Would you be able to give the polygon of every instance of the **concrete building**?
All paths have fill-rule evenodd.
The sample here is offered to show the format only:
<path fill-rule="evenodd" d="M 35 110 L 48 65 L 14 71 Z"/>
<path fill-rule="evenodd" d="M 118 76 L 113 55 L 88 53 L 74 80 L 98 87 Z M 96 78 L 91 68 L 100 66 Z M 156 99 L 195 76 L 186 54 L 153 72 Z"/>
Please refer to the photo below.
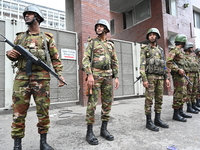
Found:
<path fill-rule="evenodd" d="M 97 1 L 89 0 L 66 0 L 66 10 L 69 11 L 69 7 L 73 6 L 75 8 L 71 12 L 66 15 L 66 22 L 70 18 L 69 15 L 73 14 L 74 20 L 66 25 L 66 29 L 71 29 L 78 33 L 79 45 L 79 61 L 80 67 L 83 55 L 84 49 L 84 44 L 86 41 L 88 36 L 95 37 L 94 26 L 97 20 L 103 18 L 110 21 L 111 27 L 111 33 L 110 38 L 138 43 L 145 43 L 146 41 L 145 37 L 148 29 L 154 27 L 159 29 L 161 34 L 161 39 L 158 40 L 158 44 L 165 49 L 165 55 L 167 55 L 169 50 L 169 46 L 173 46 L 173 41 L 176 34 L 181 33 L 187 35 L 189 41 L 195 43 L 195 48 L 200 47 L 200 42 L 198 42 L 200 39 L 200 3 L 198 3 L 198 0 L 136 0 L 132 1 L 128 0 L 95 0 Z M 79 71 L 80 87 L 80 101 L 84 106 L 87 99 L 84 95 L 84 93 L 86 86 L 84 81 L 85 75 L 82 71 Z M 124 50 L 118 53 L 126 53 Z M 121 65 L 121 68 L 125 68 L 126 66 Z M 124 78 L 123 80 L 120 80 L 122 86 Z M 171 95 L 173 87 L 169 93 Z M 138 71 L 138 68 L 135 69 Z M 164 92 L 167 94 L 167 91 Z"/>
<path fill-rule="evenodd" d="M 25 7 L 29 5 L 33 5 L 33 3 L 25 2 L 27 1 L 17 0 L 0 0 L 0 19 L 11 19 L 15 22 L 16 21 L 23 21 L 23 17 L 22 14 L 24 10 Z M 41 9 L 44 19 L 44 20 L 41 24 L 42 27 L 57 29 L 62 29 L 63 31 L 66 27 L 65 26 L 65 12 L 63 11 L 54 9 L 39 5 L 35 4 L 35 5 Z"/>

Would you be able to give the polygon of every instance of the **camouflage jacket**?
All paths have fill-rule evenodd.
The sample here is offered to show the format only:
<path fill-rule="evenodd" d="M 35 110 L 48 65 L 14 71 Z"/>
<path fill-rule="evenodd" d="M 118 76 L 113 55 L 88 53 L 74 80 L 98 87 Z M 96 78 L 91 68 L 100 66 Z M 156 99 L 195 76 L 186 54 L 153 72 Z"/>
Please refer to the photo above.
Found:
<path fill-rule="evenodd" d="M 168 56 L 166 60 L 166 64 L 169 69 L 171 69 L 171 71 L 177 73 L 180 68 L 177 66 L 179 63 L 184 61 L 185 59 L 185 53 L 182 51 L 183 50 L 176 47 L 174 47 L 170 49 Z M 177 64 L 176 66 L 174 63 L 174 62 Z M 181 69 L 183 69 L 182 67 Z"/>
<path fill-rule="evenodd" d="M 143 45 L 141 46 L 140 59 L 140 72 L 142 79 L 143 82 L 147 81 L 147 75 L 149 78 L 160 79 L 165 79 L 169 78 L 167 77 L 167 73 L 166 69 L 164 75 L 152 74 L 148 74 L 146 73 L 146 69 L 148 61 L 148 58 L 152 57 L 150 58 L 164 59 L 164 55 L 163 50 L 160 46 L 153 47 L 149 45 Z"/>
<path fill-rule="evenodd" d="M 41 34 L 29 34 L 27 30 L 26 33 L 27 34 L 24 39 L 22 39 L 25 32 L 20 32 L 16 34 L 17 36 L 14 42 L 15 45 L 21 45 L 32 53 L 31 49 L 32 50 L 36 50 L 35 51 L 34 55 L 44 61 L 45 58 L 40 58 L 41 56 L 43 57 L 41 53 L 45 53 L 45 45 L 43 37 Z M 32 67 L 32 74 L 33 75 L 29 76 L 26 75 L 25 66 L 23 65 L 20 66 L 19 61 L 24 60 L 22 61 L 26 62 L 26 58 L 24 56 L 20 55 L 19 57 L 15 59 L 7 56 L 11 61 L 17 61 L 17 64 L 18 70 L 15 78 L 18 79 L 31 79 L 35 80 L 44 79 L 50 79 L 50 77 L 49 72 L 46 71 L 42 68 L 33 64 Z M 47 44 L 47 48 L 49 52 L 51 62 L 53 67 L 55 71 L 58 75 L 61 75 L 62 69 L 63 67 L 60 60 L 58 51 L 56 47 L 54 37 L 53 39 L 53 34 L 45 32 L 44 32 L 46 39 Z"/>
<path fill-rule="evenodd" d="M 195 56 L 191 54 L 185 53 L 185 59 L 187 64 L 185 68 L 188 68 L 186 69 L 185 70 L 186 74 L 190 77 L 194 77 L 197 76 L 198 72 L 198 70 L 199 66 L 198 61 L 195 57 Z"/>
<path fill-rule="evenodd" d="M 114 78 L 118 78 L 118 61 L 117 56 L 115 51 L 113 42 L 107 40 L 102 43 L 107 47 L 107 50 L 103 48 L 103 47 L 100 43 L 99 44 L 100 40 L 97 36 L 97 38 L 93 39 L 88 42 L 88 45 L 85 50 L 83 60 L 82 58 L 83 69 L 86 73 L 87 74 L 91 74 L 99 76 L 111 76 Z M 95 68 L 96 63 L 97 64 L 105 64 L 109 65 L 109 69 L 107 70 L 103 70 L 99 68 Z M 93 58 L 91 58 L 92 56 L 92 52 L 93 54 Z M 91 64 L 91 60 L 92 62 L 92 67 Z M 94 48 L 93 46 L 94 43 Z M 94 49 L 91 48 L 93 47 Z"/>
<path fill-rule="evenodd" d="M 195 57 L 199 65 L 199 81 L 200 79 L 200 57 L 197 56 Z"/>

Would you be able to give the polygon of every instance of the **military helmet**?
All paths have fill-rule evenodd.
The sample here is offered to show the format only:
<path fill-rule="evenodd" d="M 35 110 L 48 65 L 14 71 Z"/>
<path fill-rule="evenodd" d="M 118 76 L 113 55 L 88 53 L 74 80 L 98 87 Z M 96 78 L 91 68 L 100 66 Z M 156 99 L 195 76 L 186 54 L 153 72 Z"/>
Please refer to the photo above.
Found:
<path fill-rule="evenodd" d="M 148 41 L 148 37 L 150 33 L 156 33 L 158 38 L 158 40 L 161 36 L 159 30 L 156 28 L 150 28 L 147 33 L 146 38 Z"/>
<path fill-rule="evenodd" d="M 39 8 L 33 5 L 29 5 L 31 6 L 27 6 L 24 10 L 23 15 L 24 17 L 24 19 L 27 12 L 32 12 L 37 13 L 37 14 L 40 18 L 40 24 L 43 20 L 44 22 L 44 18 Z"/>
<path fill-rule="evenodd" d="M 100 21 L 99 19 L 95 25 L 95 32 L 96 30 L 97 25 L 104 25 L 107 29 L 109 33 L 110 31 L 110 26 L 108 22 L 104 19 L 100 19 Z"/>
<path fill-rule="evenodd" d="M 187 36 L 183 34 L 178 34 L 177 36 L 176 34 L 175 41 L 176 42 L 181 42 L 186 43 L 187 41 Z"/>
<path fill-rule="evenodd" d="M 200 48 L 197 48 L 195 51 L 196 55 L 199 51 L 200 53 Z"/>
<path fill-rule="evenodd" d="M 190 42 L 187 42 L 184 48 L 186 50 L 189 48 L 193 48 L 194 46 L 194 44 Z"/>

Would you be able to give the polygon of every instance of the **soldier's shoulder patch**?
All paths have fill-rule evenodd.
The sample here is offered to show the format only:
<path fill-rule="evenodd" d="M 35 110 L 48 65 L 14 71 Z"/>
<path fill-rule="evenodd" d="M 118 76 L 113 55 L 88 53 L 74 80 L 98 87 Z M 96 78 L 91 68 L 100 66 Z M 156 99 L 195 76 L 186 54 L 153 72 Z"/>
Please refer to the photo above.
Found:
<path fill-rule="evenodd" d="M 111 43 L 114 44 L 114 41 L 112 40 L 109 40 L 107 41 Z"/>
<path fill-rule="evenodd" d="M 107 42 L 112 48 L 113 50 L 114 48 L 114 42 L 110 40 L 107 40 Z"/>
<path fill-rule="evenodd" d="M 16 33 L 17 36 L 22 34 L 22 35 L 26 32 L 20 32 Z"/>
<path fill-rule="evenodd" d="M 90 37 L 88 37 L 87 42 L 91 42 L 93 39 Z"/>
<path fill-rule="evenodd" d="M 44 32 L 45 34 L 46 35 L 51 38 L 53 37 L 53 34 L 49 32 Z"/>
<path fill-rule="evenodd" d="M 147 45 L 146 44 L 142 44 L 141 47 L 142 49 L 147 48 Z"/>
<path fill-rule="evenodd" d="M 175 47 L 169 47 L 169 51 L 174 50 L 177 48 Z"/>

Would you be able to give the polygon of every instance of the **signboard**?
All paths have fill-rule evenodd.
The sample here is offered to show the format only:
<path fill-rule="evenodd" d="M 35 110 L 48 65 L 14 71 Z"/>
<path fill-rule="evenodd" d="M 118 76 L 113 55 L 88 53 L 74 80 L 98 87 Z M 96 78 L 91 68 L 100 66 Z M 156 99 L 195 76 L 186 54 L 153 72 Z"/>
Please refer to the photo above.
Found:
<path fill-rule="evenodd" d="M 67 59 L 76 60 L 76 50 L 68 49 L 61 49 L 61 59 Z"/>

